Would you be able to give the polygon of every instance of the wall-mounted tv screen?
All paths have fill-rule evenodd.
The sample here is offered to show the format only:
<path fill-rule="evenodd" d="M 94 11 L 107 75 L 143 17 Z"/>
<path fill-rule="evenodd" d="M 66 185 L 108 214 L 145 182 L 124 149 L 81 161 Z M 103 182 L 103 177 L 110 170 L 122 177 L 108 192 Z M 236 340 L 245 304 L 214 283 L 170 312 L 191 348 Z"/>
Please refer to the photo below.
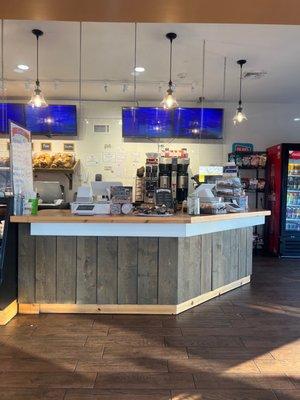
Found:
<path fill-rule="evenodd" d="M 32 134 L 37 134 L 70 135 L 77 135 L 77 128 L 76 105 L 50 105 L 45 108 L 34 108 L 28 105 L 25 106 L 26 125 L 27 129 L 31 131 Z"/>
<path fill-rule="evenodd" d="M 193 138 L 198 137 L 202 139 L 222 139 L 223 135 L 223 109 L 217 108 L 178 108 L 174 110 L 174 137 L 183 138 Z"/>
<path fill-rule="evenodd" d="M 134 108 L 123 108 L 122 113 L 122 129 L 123 137 L 130 138 L 165 138 L 200 139 L 222 139 L 223 127 L 223 109 L 217 108 L 203 108 L 179 108 L 172 110 L 166 110 L 162 108 L 144 107 Z"/>
<path fill-rule="evenodd" d="M 8 121 L 11 120 L 22 125 L 32 132 L 32 134 L 49 135 L 66 135 L 73 136 L 77 135 L 77 124 L 76 105 L 49 105 L 45 108 L 34 108 L 28 105 L 13 103 L 0 103 L 0 133 L 8 133 Z"/>
<path fill-rule="evenodd" d="M 25 118 L 25 111 L 24 106 L 23 104 L 9 103 L 0 103 L 0 132 L 3 133 L 8 133 L 9 129 L 9 126 L 8 121 L 11 120 L 23 126 L 25 126 L 26 123 Z"/>
<path fill-rule="evenodd" d="M 162 108 L 148 107 L 131 107 L 127 108 L 122 108 L 122 127 L 123 137 L 136 137 L 163 138 L 167 138 L 172 137 L 172 130 L 173 122 L 172 124 L 173 114 L 168 112 Z"/>

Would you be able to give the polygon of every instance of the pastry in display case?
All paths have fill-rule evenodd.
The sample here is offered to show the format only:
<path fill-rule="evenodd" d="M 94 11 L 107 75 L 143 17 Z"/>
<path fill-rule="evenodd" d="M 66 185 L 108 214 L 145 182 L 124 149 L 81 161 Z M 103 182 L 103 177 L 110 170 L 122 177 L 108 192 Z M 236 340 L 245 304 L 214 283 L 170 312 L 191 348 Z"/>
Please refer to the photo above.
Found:
<path fill-rule="evenodd" d="M 0 167 L 9 167 L 10 165 L 10 160 L 8 156 L 6 158 L 5 156 L 1 156 L 0 159 Z"/>
<path fill-rule="evenodd" d="M 38 153 L 33 156 L 33 167 L 36 169 L 46 168 L 53 169 L 72 169 L 75 165 L 76 161 L 74 155 L 70 153 L 56 153 L 52 154 L 44 152 L 42 153 Z"/>

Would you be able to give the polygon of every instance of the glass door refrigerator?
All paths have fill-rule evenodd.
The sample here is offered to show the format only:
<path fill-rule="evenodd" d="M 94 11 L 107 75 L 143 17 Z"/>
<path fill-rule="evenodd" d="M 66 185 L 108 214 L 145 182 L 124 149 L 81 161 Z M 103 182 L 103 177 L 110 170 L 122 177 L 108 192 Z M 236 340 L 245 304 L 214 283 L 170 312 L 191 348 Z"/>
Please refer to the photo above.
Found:
<path fill-rule="evenodd" d="M 283 257 L 291 257 L 300 258 L 300 144 L 280 144 L 267 149 L 267 157 L 268 161 L 267 170 L 267 194 L 266 198 L 267 204 L 267 208 L 271 210 L 272 214 L 269 218 L 266 226 L 267 232 L 267 249 L 271 254 Z"/>

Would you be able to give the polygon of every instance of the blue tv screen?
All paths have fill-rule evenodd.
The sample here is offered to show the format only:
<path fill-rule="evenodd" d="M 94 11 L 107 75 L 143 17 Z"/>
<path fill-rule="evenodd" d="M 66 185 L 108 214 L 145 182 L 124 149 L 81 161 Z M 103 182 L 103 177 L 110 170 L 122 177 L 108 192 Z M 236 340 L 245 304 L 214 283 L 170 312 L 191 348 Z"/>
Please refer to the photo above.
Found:
<path fill-rule="evenodd" d="M 217 108 L 206 108 L 202 110 L 201 108 L 179 108 L 172 110 L 166 110 L 162 108 L 144 107 L 138 108 L 123 108 L 122 112 L 123 132 L 123 137 L 148 138 L 175 138 L 190 139 L 194 138 L 209 139 L 222 139 L 223 135 L 223 109 Z"/>
<path fill-rule="evenodd" d="M 172 137 L 173 128 L 173 113 L 167 112 L 163 108 L 147 107 L 132 107 L 128 108 L 122 108 L 122 129 L 123 137 L 157 138 L 168 138 Z"/>
<path fill-rule="evenodd" d="M 11 120 L 27 128 L 32 134 L 49 135 L 47 134 L 56 135 L 68 135 L 73 136 L 77 135 L 77 124 L 76 105 L 50 105 L 45 108 L 33 108 L 30 106 L 24 104 L 12 103 L 0 103 L 0 133 L 8 133 L 9 130 L 8 121 Z"/>
<path fill-rule="evenodd" d="M 3 133 L 8 133 L 9 129 L 8 121 L 10 120 L 23 126 L 26 126 L 24 105 L 22 104 L 10 103 L 0 103 L 0 132 Z"/>
<path fill-rule="evenodd" d="M 174 110 L 174 125 L 175 129 L 174 133 L 174 137 L 183 138 L 190 138 L 213 139 L 222 139 L 223 135 L 223 109 L 215 108 L 178 108 Z"/>
<path fill-rule="evenodd" d="M 34 134 L 41 134 L 64 135 L 72 135 L 72 136 L 77 134 L 77 126 L 76 105 L 50 105 L 45 108 L 34 108 L 30 106 L 26 105 L 25 107 L 26 125 L 27 129 L 31 131 Z"/>

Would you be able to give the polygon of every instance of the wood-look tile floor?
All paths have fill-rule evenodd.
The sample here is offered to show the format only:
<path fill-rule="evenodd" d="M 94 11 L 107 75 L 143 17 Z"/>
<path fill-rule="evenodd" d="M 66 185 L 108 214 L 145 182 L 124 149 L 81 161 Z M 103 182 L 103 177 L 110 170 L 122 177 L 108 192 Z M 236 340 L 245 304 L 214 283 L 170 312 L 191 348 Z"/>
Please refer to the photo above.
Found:
<path fill-rule="evenodd" d="M 5 327 L 0 327 L 0 400 L 9 400 L 199 400 L 300 400 L 300 261 L 256 258 L 252 283 L 192 309 L 178 316 L 164 316 L 60 315 L 18 316 Z"/>

